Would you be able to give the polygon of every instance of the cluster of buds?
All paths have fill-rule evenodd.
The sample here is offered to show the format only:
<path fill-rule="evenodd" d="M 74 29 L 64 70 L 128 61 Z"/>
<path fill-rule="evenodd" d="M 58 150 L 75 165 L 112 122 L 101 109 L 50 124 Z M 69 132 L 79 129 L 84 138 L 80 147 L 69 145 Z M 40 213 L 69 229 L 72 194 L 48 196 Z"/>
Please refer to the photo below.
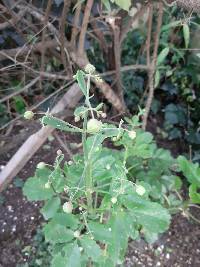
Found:
<path fill-rule="evenodd" d="M 103 81 L 99 74 L 94 74 L 96 70 L 95 66 L 89 63 L 89 64 L 86 65 L 84 69 L 84 71 L 88 74 L 93 76 L 96 81 L 96 82 L 100 83 L 104 82 Z"/>
<path fill-rule="evenodd" d="M 90 74 L 94 74 L 94 73 L 96 70 L 95 66 L 91 64 L 87 64 L 84 69 L 86 73 Z"/>

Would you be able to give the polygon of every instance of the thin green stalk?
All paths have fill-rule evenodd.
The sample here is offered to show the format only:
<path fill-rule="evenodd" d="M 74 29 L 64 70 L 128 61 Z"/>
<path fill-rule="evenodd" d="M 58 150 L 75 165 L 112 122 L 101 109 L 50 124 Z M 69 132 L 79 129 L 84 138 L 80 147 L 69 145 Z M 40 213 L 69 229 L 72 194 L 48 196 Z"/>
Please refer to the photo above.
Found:
<path fill-rule="evenodd" d="M 88 208 L 90 212 L 93 212 L 93 204 L 92 193 L 93 187 L 92 172 L 92 168 L 91 163 L 87 149 L 86 140 L 87 142 L 87 122 L 88 112 L 84 114 L 83 132 L 82 137 L 83 150 L 85 163 L 84 173 L 83 171 L 83 173 L 86 191 L 86 195 Z M 91 112 L 93 117 L 94 117 L 93 111 L 89 100 L 90 80 L 90 75 L 88 75 L 87 86 L 87 93 L 85 102 L 89 108 Z"/>
<path fill-rule="evenodd" d="M 90 84 L 91 78 L 91 74 L 88 74 L 87 77 L 88 77 L 87 84 L 87 93 L 86 100 L 85 101 L 87 106 L 88 106 L 92 116 L 93 119 L 94 117 L 93 108 L 92 107 L 89 99 L 90 97 L 89 96 Z"/>

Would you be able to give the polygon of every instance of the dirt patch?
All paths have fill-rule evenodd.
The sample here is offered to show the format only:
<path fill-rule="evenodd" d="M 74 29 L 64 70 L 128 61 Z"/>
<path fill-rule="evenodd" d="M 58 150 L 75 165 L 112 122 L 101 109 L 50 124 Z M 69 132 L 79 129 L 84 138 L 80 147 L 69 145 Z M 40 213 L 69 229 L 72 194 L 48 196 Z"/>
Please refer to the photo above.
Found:
<path fill-rule="evenodd" d="M 189 220 L 181 214 L 176 214 L 173 218 L 170 228 L 166 234 L 162 235 L 158 241 L 154 244 L 149 246 L 144 242 L 130 242 L 129 249 L 126 262 L 126 266 L 129 267 L 137 266 L 138 267 L 155 267 L 159 266 L 166 267 L 200 267 L 200 224 L 198 224 L 193 221 Z M 200 218 L 200 214 L 199 210 L 193 210 L 192 212 L 195 216 Z"/>

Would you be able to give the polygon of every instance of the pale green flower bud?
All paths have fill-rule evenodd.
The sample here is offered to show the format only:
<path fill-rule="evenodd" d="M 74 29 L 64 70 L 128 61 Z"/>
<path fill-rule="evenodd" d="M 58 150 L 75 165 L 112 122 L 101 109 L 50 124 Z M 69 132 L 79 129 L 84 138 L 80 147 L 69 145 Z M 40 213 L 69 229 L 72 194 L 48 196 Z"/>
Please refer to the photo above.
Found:
<path fill-rule="evenodd" d="M 84 69 L 86 73 L 91 74 L 93 74 L 95 72 L 96 68 L 91 64 L 87 64 Z"/>
<path fill-rule="evenodd" d="M 73 234 L 75 238 L 79 238 L 80 236 L 80 232 L 78 230 L 73 233 Z"/>
<path fill-rule="evenodd" d="M 136 132 L 132 130 L 133 131 L 129 131 L 128 135 L 133 141 L 136 137 Z"/>
<path fill-rule="evenodd" d="M 45 183 L 44 187 L 46 188 L 44 189 L 49 189 L 50 187 L 50 182 L 48 181 L 49 182 Z"/>
<path fill-rule="evenodd" d="M 136 185 L 136 193 L 141 196 L 145 194 L 146 191 L 144 187 L 140 185 Z"/>
<path fill-rule="evenodd" d="M 74 120 L 76 121 L 74 122 L 79 122 L 80 121 L 80 117 L 78 116 L 76 116 Z"/>
<path fill-rule="evenodd" d="M 24 114 L 24 118 L 28 120 L 32 119 L 34 117 L 34 113 L 31 111 L 26 111 Z"/>
<path fill-rule="evenodd" d="M 70 202 L 65 202 L 63 205 L 63 210 L 64 212 L 69 214 L 72 213 L 73 207 L 72 203 Z"/>
<path fill-rule="evenodd" d="M 117 203 L 117 198 L 116 197 L 112 197 L 111 200 L 112 203 L 115 204 Z"/>
<path fill-rule="evenodd" d="M 44 169 L 46 165 L 44 162 L 41 162 L 37 164 L 37 168 L 40 169 Z"/>

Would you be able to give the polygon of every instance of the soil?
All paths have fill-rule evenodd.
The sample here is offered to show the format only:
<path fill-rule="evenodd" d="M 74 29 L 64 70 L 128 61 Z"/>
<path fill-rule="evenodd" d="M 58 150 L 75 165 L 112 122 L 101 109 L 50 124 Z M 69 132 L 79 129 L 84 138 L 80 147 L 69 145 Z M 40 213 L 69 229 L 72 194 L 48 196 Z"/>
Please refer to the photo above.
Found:
<path fill-rule="evenodd" d="M 43 161 L 51 164 L 54 160 L 58 149 L 63 149 L 56 139 L 47 142 L 27 164 L 5 191 L 0 194 L 0 267 L 15 267 L 26 262 L 29 267 L 30 258 L 23 249 L 33 245 L 33 238 L 36 234 L 38 227 L 40 227 L 43 221 L 39 211 L 41 207 L 41 203 L 29 202 L 23 197 L 22 190 L 22 185 L 26 178 L 32 176 L 38 162 Z M 136 242 L 130 242 L 125 264 L 126 267 L 155 267 L 159 266 L 168 267 L 200 267 L 200 225 L 192 220 L 185 217 L 181 214 L 178 214 L 173 217 L 169 231 L 160 237 L 158 241 L 152 245 L 147 245 L 144 241 Z M 9 154 L 4 154 L 0 160 L 0 165 L 5 165 L 10 156 Z M 200 209 L 196 208 L 190 211 L 195 217 L 200 219 Z M 15 153 L 12 150 L 10 154 Z M 66 152 L 66 159 L 68 157 Z"/>

